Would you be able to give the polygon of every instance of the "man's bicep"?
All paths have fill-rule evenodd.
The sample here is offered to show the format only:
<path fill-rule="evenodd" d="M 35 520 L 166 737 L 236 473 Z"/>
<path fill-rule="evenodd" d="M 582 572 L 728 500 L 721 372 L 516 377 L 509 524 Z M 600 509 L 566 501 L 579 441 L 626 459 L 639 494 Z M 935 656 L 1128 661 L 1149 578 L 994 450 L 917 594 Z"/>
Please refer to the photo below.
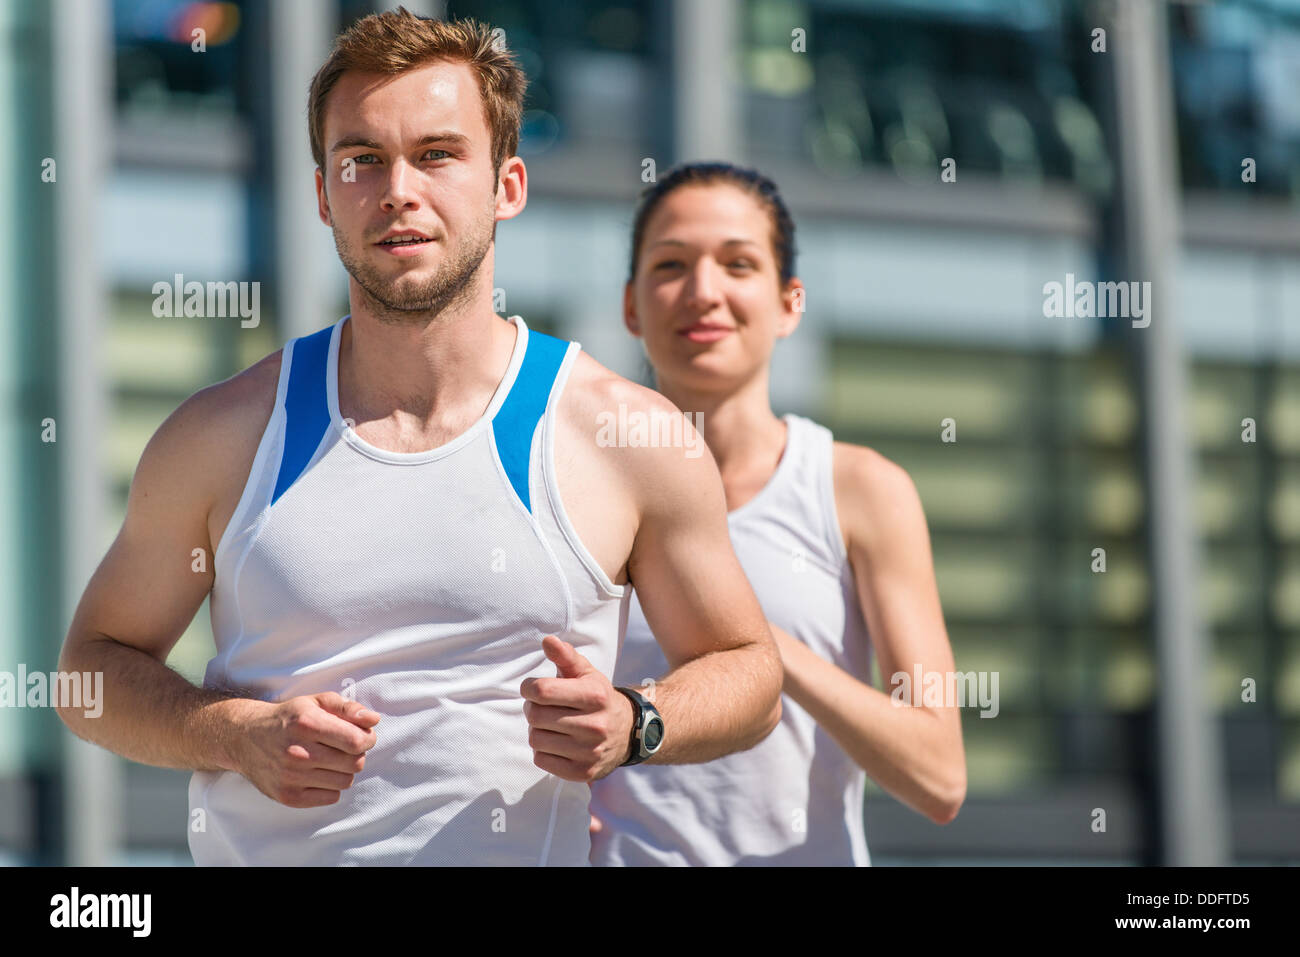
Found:
<path fill-rule="evenodd" d="M 671 668 L 707 653 L 730 649 L 763 637 L 766 627 L 762 611 L 731 545 L 721 482 L 711 458 L 689 460 L 660 461 L 654 470 L 662 473 L 651 501 L 643 514 L 629 562 L 630 576 L 645 617 Z"/>
<path fill-rule="evenodd" d="M 196 613 L 213 582 L 213 560 L 207 527 L 209 499 L 201 461 L 197 461 L 192 436 L 185 433 L 194 426 L 191 415 L 175 414 L 159 428 L 146 447 L 132 480 L 124 524 L 91 578 L 78 606 L 68 635 L 81 638 L 104 635 L 164 660 Z"/>

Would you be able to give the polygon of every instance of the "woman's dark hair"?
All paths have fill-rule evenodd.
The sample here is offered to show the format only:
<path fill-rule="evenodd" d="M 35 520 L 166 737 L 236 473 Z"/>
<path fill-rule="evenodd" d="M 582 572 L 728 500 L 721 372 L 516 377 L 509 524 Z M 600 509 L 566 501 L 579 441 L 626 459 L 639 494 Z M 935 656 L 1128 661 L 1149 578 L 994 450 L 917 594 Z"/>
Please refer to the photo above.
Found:
<path fill-rule="evenodd" d="M 677 166 L 643 192 L 640 198 L 634 220 L 629 265 L 628 282 L 635 280 L 646 223 L 662 199 L 674 190 L 684 186 L 724 183 L 734 186 L 751 195 L 767 210 L 772 226 L 771 240 L 782 288 L 795 275 L 794 223 L 774 181 L 755 170 L 721 162 L 698 162 Z"/>

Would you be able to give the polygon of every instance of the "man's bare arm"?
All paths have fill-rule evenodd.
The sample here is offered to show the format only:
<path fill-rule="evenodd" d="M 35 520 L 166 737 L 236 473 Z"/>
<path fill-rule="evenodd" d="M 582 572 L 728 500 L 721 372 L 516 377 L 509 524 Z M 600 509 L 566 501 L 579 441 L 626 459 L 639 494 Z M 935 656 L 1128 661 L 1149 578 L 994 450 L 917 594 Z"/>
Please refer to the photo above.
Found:
<path fill-rule="evenodd" d="M 614 582 L 630 581 L 672 670 L 644 692 L 664 717 L 664 740 L 651 763 L 698 763 L 754 746 L 780 722 L 782 675 L 780 654 L 760 607 L 731 547 L 721 479 L 709 451 L 679 410 L 662 395 L 628 381 L 580 353 L 560 406 L 556 464 L 565 501 L 583 505 L 571 510 L 579 534 Z M 542 646 L 557 668 L 557 677 L 527 678 L 520 685 L 535 765 L 568 780 L 592 782 L 614 771 L 628 756 L 634 708 L 605 675 L 562 640 L 547 638 Z M 610 441 L 609 416 L 647 416 L 662 437 L 666 424 L 671 443 Z"/>
<path fill-rule="evenodd" d="M 198 688 L 165 665 L 166 658 L 214 584 L 214 564 L 207 519 L 219 483 L 245 478 L 259 432 L 237 417 L 258 414 L 246 401 L 259 384 L 255 375 L 240 382 L 228 381 L 193 395 L 165 421 L 147 445 L 132 482 L 124 525 L 88 584 L 71 623 L 60 660 L 60 670 L 102 673 L 104 706 L 99 717 L 87 718 L 80 708 L 59 708 L 61 719 L 79 736 L 135 761 L 169 768 L 238 771 L 275 800 L 298 808 L 333 803 L 363 765 L 365 750 L 374 745 L 376 716 L 337 695 L 305 696 L 276 704 L 244 696 L 239 691 Z M 265 425 L 271 410 L 265 401 L 261 416 L 254 424 Z"/>
<path fill-rule="evenodd" d="M 216 770 L 231 769 L 229 722 L 241 706 L 236 695 L 197 688 L 163 663 L 194 615 L 213 583 L 212 550 L 206 524 L 213 493 L 195 464 L 197 430 L 212 426 L 211 412 L 215 397 L 207 389 L 185 401 L 161 426 L 145 448 L 131 486 L 124 525 L 87 585 L 72 621 L 61 656 L 60 670 L 103 673 L 105 706 L 99 718 L 88 718 L 78 709 L 59 709 L 60 716 L 74 733 L 133 760 L 164 767 Z M 195 548 L 204 554 L 196 561 Z"/>
<path fill-rule="evenodd" d="M 780 719 L 783 676 L 780 655 L 758 601 L 734 553 L 727 524 L 725 497 L 716 464 L 702 440 L 687 420 L 684 424 L 685 448 L 641 448 L 631 457 L 642 505 L 641 520 L 629 562 L 629 574 L 648 624 L 673 670 L 654 685 L 654 703 L 665 721 L 665 743 L 647 763 L 681 764 L 703 762 L 754 746 L 775 728 Z M 655 411 L 681 414 L 663 397 L 642 390 Z"/>

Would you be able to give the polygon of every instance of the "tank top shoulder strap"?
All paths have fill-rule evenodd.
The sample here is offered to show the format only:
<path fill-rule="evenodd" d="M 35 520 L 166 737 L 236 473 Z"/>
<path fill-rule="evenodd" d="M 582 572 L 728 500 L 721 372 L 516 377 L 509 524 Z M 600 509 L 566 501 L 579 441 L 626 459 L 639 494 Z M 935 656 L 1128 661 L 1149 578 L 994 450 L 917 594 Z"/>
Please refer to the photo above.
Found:
<path fill-rule="evenodd" d="M 810 503 L 815 503 L 813 519 L 822 530 L 829 557 L 840 563 L 848 560 L 838 518 L 834 488 L 834 438 L 830 429 L 810 419 L 789 413 L 785 418 L 791 430 L 791 439 L 798 435 L 798 441 L 794 448 L 800 460 L 795 471 L 800 494 Z"/>
<path fill-rule="evenodd" d="M 532 512 L 529 483 L 530 461 L 535 433 L 550 403 L 552 393 L 559 382 L 561 368 L 566 366 L 566 359 L 581 348 L 579 344 L 527 329 L 520 319 L 520 333 L 527 336 L 524 359 L 508 395 L 492 420 L 493 440 L 508 480 L 527 511 Z"/>
<path fill-rule="evenodd" d="M 284 398 L 285 430 L 283 449 L 271 501 L 272 505 L 302 473 L 313 458 L 328 430 L 330 422 L 327 388 L 327 364 L 331 349 L 331 338 L 338 332 L 339 322 L 313 333 L 292 340 L 285 346 L 289 368 L 288 383 Z"/>

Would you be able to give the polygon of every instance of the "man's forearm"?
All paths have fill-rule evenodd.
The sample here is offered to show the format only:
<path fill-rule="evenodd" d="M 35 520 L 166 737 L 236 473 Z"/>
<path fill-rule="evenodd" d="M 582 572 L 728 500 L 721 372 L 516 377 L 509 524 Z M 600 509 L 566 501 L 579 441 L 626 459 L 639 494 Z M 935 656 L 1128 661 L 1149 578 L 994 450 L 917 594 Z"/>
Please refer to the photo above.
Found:
<path fill-rule="evenodd" d="M 663 746 L 647 763 L 660 764 L 700 763 L 753 747 L 773 730 L 780 716 L 781 663 L 775 644 L 770 641 L 750 643 L 731 650 L 710 653 L 686 662 L 653 684 L 653 703 L 663 718 L 665 731 Z"/>
<path fill-rule="evenodd" d="M 234 770 L 232 756 L 238 732 L 236 721 L 257 703 L 234 694 L 197 687 L 150 655 L 106 637 L 79 641 L 65 649 L 59 668 L 64 671 L 103 673 L 103 709 L 97 717 L 87 717 L 79 707 L 59 708 L 61 718 L 77 735 L 129 759 L 154 766 L 192 770 Z"/>

